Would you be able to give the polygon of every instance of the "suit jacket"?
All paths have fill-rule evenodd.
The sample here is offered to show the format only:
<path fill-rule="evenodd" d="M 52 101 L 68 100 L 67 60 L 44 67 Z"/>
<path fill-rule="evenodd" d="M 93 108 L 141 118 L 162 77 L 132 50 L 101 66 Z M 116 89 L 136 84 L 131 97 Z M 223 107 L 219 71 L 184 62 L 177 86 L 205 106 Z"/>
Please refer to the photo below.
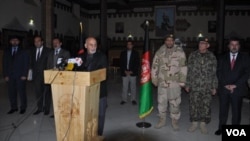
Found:
<path fill-rule="evenodd" d="M 234 91 L 234 93 L 240 96 L 244 96 L 246 94 L 247 90 L 247 81 L 249 77 L 250 70 L 249 55 L 245 54 L 239 52 L 237 56 L 235 64 L 233 69 L 231 71 L 230 58 L 230 53 L 227 53 L 220 57 L 218 62 L 218 66 L 217 73 L 219 84 L 219 94 L 222 93 L 229 93 L 229 91 L 225 88 L 224 87 L 225 85 L 232 84 L 236 85 L 237 87 Z"/>
<path fill-rule="evenodd" d="M 20 47 L 19 46 L 16 54 L 13 58 L 12 53 L 12 47 L 8 47 L 4 52 L 3 59 L 3 76 L 5 77 L 14 78 L 18 78 L 23 77 L 21 76 L 27 77 L 29 66 L 29 56 L 27 52 Z"/>
<path fill-rule="evenodd" d="M 139 54 L 137 51 L 132 49 L 130 58 L 129 63 L 129 69 L 127 69 L 127 50 L 122 51 L 120 55 L 120 62 L 121 76 L 126 76 L 125 71 L 125 70 L 134 72 L 130 75 L 133 76 L 138 76 L 138 72 L 140 67 L 140 63 Z"/>
<path fill-rule="evenodd" d="M 40 57 L 37 61 L 36 59 L 37 55 L 36 57 L 37 48 L 32 49 L 31 52 L 31 59 L 30 63 L 31 61 L 30 68 L 31 68 L 33 72 L 32 77 L 34 80 L 38 78 L 39 79 L 43 79 L 44 77 L 44 70 L 48 69 L 47 68 L 47 64 L 48 58 L 49 53 L 53 50 L 49 49 L 51 48 L 43 47 L 43 49 L 41 53 Z"/>
<path fill-rule="evenodd" d="M 81 58 L 83 62 L 82 65 L 76 70 L 83 71 L 92 71 L 97 70 L 102 68 L 106 68 L 107 70 L 108 64 L 108 63 L 106 55 L 99 51 L 97 51 L 97 52 L 93 54 L 92 58 L 88 58 L 87 56 L 88 56 L 87 52 L 86 52 L 78 57 L 82 57 Z M 100 87 L 100 98 L 108 96 L 107 95 L 107 85 L 106 80 L 105 80 L 101 82 Z"/>
<path fill-rule="evenodd" d="M 54 50 L 54 48 L 49 54 L 47 64 L 47 69 L 53 69 L 54 67 L 54 52 L 55 54 Z M 59 54 L 58 53 L 58 58 L 61 58 L 66 59 L 70 58 L 70 52 L 66 50 L 61 48 Z"/>

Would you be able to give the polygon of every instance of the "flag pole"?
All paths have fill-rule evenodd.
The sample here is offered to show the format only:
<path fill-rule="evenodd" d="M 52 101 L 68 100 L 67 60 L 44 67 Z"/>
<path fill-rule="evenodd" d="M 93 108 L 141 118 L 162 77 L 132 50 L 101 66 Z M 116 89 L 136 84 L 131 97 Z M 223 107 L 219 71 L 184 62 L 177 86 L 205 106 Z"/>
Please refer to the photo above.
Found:
<path fill-rule="evenodd" d="M 152 112 L 153 108 L 152 90 L 150 72 L 150 62 L 149 43 L 149 21 L 146 20 L 144 24 L 143 23 L 143 27 L 145 31 L 144 47 L 143 51 L 141 71 L 141 79 L 140 84 L 141 82 L 141 88 L 139 106 L 139 116 L 142 121 L 137 123 L 136 122 L 136 126 L 143 129 L 143 135 L 144 133 L 144 128 L 148 128 L 151 127 L 151 124 L 145 121 L 146 116 L 147 116 Z"/>
<path fill-rule="evenodd" d="M 136 126 L 140 128 L 147 128 L 151 127 L 151 124 L 145 121 L 145 117 L 144 119 L 143 117 L 142 122 L 140 122 L 136 123 Z"/>
<path fill-rule="evenodd" d="M 79 41 L 80 41 L 79 45 L 79 49 L 77 54 L 80 55 L 84 53 L 83 44 L 83 24 L 84 23 L 80 22 L 80 32 Z"/>

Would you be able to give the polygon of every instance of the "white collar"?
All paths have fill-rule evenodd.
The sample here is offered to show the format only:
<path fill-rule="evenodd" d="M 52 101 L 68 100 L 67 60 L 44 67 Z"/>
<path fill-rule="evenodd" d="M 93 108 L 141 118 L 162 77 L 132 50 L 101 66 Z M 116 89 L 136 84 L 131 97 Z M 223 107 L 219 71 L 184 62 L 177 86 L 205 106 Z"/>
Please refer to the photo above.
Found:
<path fill-rule="evenodd" d="M 238 52 L 234 53 L 230 52 L 230 56 L 233 56 L 233 54 L 236 58 L 238 54 Z"/>
<path fill-rule="evenodd" d="M 43 46 L 36 48 L 37 49 L 42 50 L 43 48 Z"/>
<path fill-rule="evenodd" d="M 58 48 L 54 48 L 56 49 L 54 50 L 59 52 L 61 49 L 61 47 L 57 47 Z"/>

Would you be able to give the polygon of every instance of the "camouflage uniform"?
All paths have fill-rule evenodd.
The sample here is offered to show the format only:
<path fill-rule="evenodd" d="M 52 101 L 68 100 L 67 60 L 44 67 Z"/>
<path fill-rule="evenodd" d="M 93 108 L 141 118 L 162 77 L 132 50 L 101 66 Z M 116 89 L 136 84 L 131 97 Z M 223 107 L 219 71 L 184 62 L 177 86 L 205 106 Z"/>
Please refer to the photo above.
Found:
<path fill-rule="evenodd" d="M 163 44 L 156 53 L 153 60 L 151 72 L 152 82 L 155 86 L 158 86 L 158 106 L 159 116 L 165 120 L 166 116 L 167 108 L 169 102 L 169 106 L 170 116 L 171 118 L 177 120 L 180 118 L 180 113 L 181 115 L 179 104 L 180 106 L 181 100 L 181 88 L 179 84 L 180 83 L 185 83 L 186 79 L 187 68 L 186 65 L 186 56 L 182 48 L 179 46 L 174 45 L 172 48 L 167 48 L 165 44 Z"/>
<path fill-rule="evenodd" d="M 210 117 L 211 111 L 211 101 L 212 97 L 211 93 L 212 93 L 211 89 L 216 89 L 218 86 L 218 82 L 216 74 L 217 61 L 216 58 L 212 52 L 208 51 L 205 53 L 201 53 L 200 54 L 198 50 L 191 53 L 188 59 L 188 71 L 187 78 L 186 87 L 190 88 L 189 100 L 190 104 L 190 121 L 193 122 L 202 122 L 209 123 L 211 119 L 211 115 Z"/>

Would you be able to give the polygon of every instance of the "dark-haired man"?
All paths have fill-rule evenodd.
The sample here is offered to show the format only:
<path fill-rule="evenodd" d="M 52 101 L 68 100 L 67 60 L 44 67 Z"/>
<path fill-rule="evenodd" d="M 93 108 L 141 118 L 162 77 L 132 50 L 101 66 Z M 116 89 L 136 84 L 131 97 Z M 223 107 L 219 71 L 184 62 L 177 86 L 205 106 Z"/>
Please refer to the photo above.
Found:
<path fill-rule="evenodd" d="M 11 114 L 17 111 L 18 111 L 17 93 L 20 97 L 20 104 L 21 102 L 20 109 L 20 114 L 24 114 L 26 111 L 27 106 L 26 85 L 26 80 L 28 72 L 29 66 L 29 57 L 27 52 L 20 47 L 20 39 L 16 36 L 14 36 L 10 38 L 10 44 L 11 46 L 4 51 L 3 60 L 3 76 L 8 85 L 8 94 L 10 102 L 11 108 L 11 110 L 6 114 Z"/>
<path fill-rule="evenodd" d="M 47 66 L 48 55 L 51 50 L 49 48 L 45 47 L 44 46 L 44 42 L 41 36 L 36 36 L 34 39 L 34 44 L 35 48 L 31 51 L 31 66 L 30 64 L 33 73 L 32 77 L 33 79 L 34 85 L 37 101 L 37 111 L 32 114 L 36 115 L 43 111 L 44 113 L 44 115 L 48 115 L 50 110 L 50 98 L 48 98 L 48 94 L 46 93 L 45 93 L 44 74 L 44 70 L 46 70 Z"/>
<path fill-rule="evenodd" d="M 57 37 L 53 38 L 52 43 L 53 47 L 52 52 L 51 50 L 48 56 L 47 65 L 47 69 L 63 69 L 63 66 L 59 66 L 60 63 L 62 63 L 62 61 L 66 61 L 69 57 L 70 59 L 70 52 L 66 50 L 61 48 L 62 44 L 62 40 L 60 38 Z M 50 96 L 49 97 L 48 100 L 51 101 L 51 93 L 52 95 L 51 89 L 51 85 L 47 84 L 46 85 L 46 95 Z M 54 116 L 55 115 L 50 116 L 53 118 Z"/>
<path fill-rule="evenodd" d="M 126 103 L 127 101 L 127 96 L 129 92 L 129 83 L 130 85 L 131 101 L 133 105 L 135 105 L 137 104 L 136 99 L 136 81 L 138 74 L 140 64 L 139 53 L 135 50 L 133 48 L 134 46 L 132 41 L 130 39 L 128 42 L 127 40 L 126 50 L 122 51 L 120 55 L 120 65 L 122 80 L 122 100 L 120 104 L 122 105 Z"/>
<path fill-rule="evenodd" d="M 227 123 L 229 109 L 230 103 L 231 105 L 232 113 L 232 117 L 231 124 L 234 125 L 239 125 L 241 120 L 241 112 L 243 96 L 246 95 L 247 89 L 247 81 L 249 77 L 250 70 L 249 59 L 249 55 L 243 53 L 239 51 L 240 49 L 240 41 L 237 37 L 233 37 L 229 39 L 228 48 L 229 48 L 229 52 L 228 52 L 219 58 L 218 65 L 218 69 L 217 73 L 219 84 L 218 90 L 220 107 L 219 112 L 219 129 L 214 133 L 217 135 L 221 135 L 222 131 L 222 125 L 226 125 Z"/>
<path fill-rule="evenodd" d="M 57 65 L 61 63 L 61 61 L 66 60 L 69 58 L 70 58 L 70 52 L 66 50 L 61 48 L 62 44 L 62 40 L 60 38 L 56 37 L 54 37 L 52 43 L 53 47 L 53 51 L 51 52 L 50 53 L 48 58 L 47 69 L 58 69 L 59 66 Z"/>

